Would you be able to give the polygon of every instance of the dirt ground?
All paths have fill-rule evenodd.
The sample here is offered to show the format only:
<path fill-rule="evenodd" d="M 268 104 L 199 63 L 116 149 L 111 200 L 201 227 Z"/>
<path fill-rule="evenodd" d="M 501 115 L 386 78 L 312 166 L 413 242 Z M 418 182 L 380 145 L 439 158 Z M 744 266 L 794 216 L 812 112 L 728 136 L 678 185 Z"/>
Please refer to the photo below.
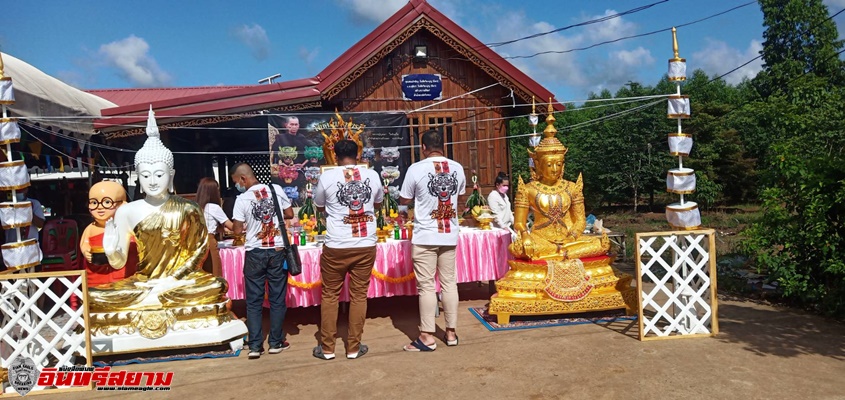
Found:
<path fill-rule="evenodd" d="M 319 315 L 319 307 L 289 309 L 284 328 L 292 348 L 278 355 L 266 354 L 257 360 L 248 360 L 245 350 L 239 357 L 134 365 L 120 368 L 133 371 L 175 371 L 174 383 L 171 392 L 89 392 L 43 395 L 41 399 L 161 398 L 196 399 L 368 399 L 372 398 L 437 399 L 646 399 L 657 398 L 770 399 L 774 398 L 845 399 L 845 325 L 794 310 L 780 309 L 746 300 L 719 298 L 720 333 L 715 337 L 639 342 L 635 320 L 604 325 L 592 324 L 509 331 L 490 332 L 475 319 L 467 308 L 486 304 L 489 295 L 487 285 L 467 284 L 460 285 L 459 347 L 448 347 L 441 341 L 433 353 L 410 353 L 400 350 L 416 333 L 418 314 L 416 297 L 400 297 L 370 300 L 364 338 L 371 351 L 360 359 L 318 360 L 310 354 L 316 343 Z M 340 324 L 340 335 L 346 335 L 345 324 Z M 338 340 L 338 353 L 342 355 L 342 340 Z M 443 326 L 442 314 L 437 323 Z"/>

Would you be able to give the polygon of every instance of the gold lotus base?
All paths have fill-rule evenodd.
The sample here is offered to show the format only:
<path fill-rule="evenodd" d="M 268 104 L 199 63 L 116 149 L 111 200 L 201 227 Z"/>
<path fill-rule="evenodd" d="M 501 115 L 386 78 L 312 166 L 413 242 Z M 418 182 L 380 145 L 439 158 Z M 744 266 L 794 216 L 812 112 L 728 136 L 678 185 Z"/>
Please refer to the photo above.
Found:
<path fill-rule="evenodd" d="M 189 330 L 219 326 L 234 319 L 227 307 L 228 300 L 214 304 L 168 308 L 157 310 L 130 311 L 95 313 L 90 313 L 91 334 L 102 336 L 138 334 L 149 339 L 157 339 L 164 336 L 169 330 L 174 331 Z"/>
<path fill-rule="evenodd" d="M 546 293 L 546 277 L 548 270 L 546 263 L 537 263 L 521 260 L 509 260 L 510 271 L 501 279 L 496 282 L 497 292 L 491 298 L 488 313 L 496 316 L 499 324 L 508 324 L 511 315 L 549 315 L 623 309 L 629 314 L 637 313 L 637 291 L 631 286 L 632 276 L 617 270 L 611 266 L 613 258 L 608 256 L 581 259 L 586 273 L 590 277 L 588 282 L 594 287 L 586 297 L 577 301 L 561 301 L 553 299 Z"/>

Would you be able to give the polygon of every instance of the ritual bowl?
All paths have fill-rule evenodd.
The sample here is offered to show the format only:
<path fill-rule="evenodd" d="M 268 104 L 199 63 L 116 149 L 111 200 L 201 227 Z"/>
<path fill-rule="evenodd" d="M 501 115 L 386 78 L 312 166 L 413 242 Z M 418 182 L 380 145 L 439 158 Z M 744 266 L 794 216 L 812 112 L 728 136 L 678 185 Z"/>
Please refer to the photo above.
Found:
<path fill-rule="evenodd" d="M 391 232 L 385 229 L 379 228 L 377 230 L 377 242 L 380 243 L 385 243 L 387 239 Z"/>
<path fill-rule="evenodd" d="M 487 214 L 483 214 L 475 217 L 476 221 L 478 221 L 479 225 L 479 229 L 484 230 L 490 230 L 491 228 L 491 222 L 495 220 L 495 217 L 491 215 Z"/>
<path fill-rule="evenodd" d="M 96 249 L 98 248 L 92 248 L 91 251 L 92 258 L 91 260 L 91 264 L 96 265 L 109 265 L 108 259 L 103 249 L 102 248 Z"/>

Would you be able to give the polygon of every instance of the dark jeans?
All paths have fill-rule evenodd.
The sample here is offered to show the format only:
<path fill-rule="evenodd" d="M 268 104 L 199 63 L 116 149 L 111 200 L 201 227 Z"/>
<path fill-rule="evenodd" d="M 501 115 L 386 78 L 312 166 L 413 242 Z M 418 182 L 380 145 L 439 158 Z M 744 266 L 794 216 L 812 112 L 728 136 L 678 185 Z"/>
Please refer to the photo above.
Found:
<path fill-rule="evenodd" d="M 283 343 L 284 339 L 282 327 L 286 312 L 287 270 L 284 266 L 285 252 L 272 249 L 254 249 L 246 252 L 243 272 L 244 276 L 245 291 L 247 314 L 247 325 L 249 333 L 248 343 L 251 351 L 260 351 L 263 347 L 262 315 L 266 281 L 269 287 L 268 299 L 270 304 L 270 323 L 268 343 L 270 347 L 279 346 Z"/>

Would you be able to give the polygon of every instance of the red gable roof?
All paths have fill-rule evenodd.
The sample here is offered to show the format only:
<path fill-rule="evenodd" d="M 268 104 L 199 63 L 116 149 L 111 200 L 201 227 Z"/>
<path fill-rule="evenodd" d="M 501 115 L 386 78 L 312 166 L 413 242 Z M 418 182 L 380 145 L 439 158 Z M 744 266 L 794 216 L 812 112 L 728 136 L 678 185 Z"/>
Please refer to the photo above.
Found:
<path fill-rule="evenodd" d="M 144 126 L 150 106 L 155 110 L 160 125 L 199 118 L 191 116 L 214 114 L 230 114 L 260 110 L 279 106 L 304 103 L 329 97 L 328 92 L 397 37 L 422 19 L 440 28 L 460 45 L 493 68 L 513 86 L 514 91 L 535 96 L 543 102 L 554 98 L 553 94 L 430 5 L 424 0 L 411 0 L 406 5 L 340 56 L 315 77 L 266 85 L 147 89 L 89 90 L 89 92 L 110 100 L 121 106 L 102 110 L 103 119 L 95 120 L 94 127 L 102 132 L 126 131 L 127 126 Z M 555 108 L 561 112 L 564 108 L 562 104 L 554 104 Z M 142 129 L 134 128 L 135 133 L 142 133 Z"/>
<path fill-rule="evenodd" d="M 115 89 L 102 89 L 86 90 L 86 92 L 93 94 L 106 99 L 120 106 L 125 106 L 135 104 L 151 103 L 162 100 L 178 98 L 210 93 L 214 93 L 239 88 L 248 87 L 246 85 L 238 86 L 224 86 L 185 87 L 165 88 L 137 88 Z"/>
<path fill-rule="evenodd" d="M 553 94 L 481 42 L 450 19 L 423 0 L 411 0 L 407 4 L 343 54 L 322 71 L 316 78 L 320 81 L 318 87 L 325 97 L 326 92 L 376 53 L 384 46 L 420 19 L 425 18 L 439 26 L 470 51 L 475 53 L 483 60 L 501 72 L 503 76 L 509 77 L 513 83 L 522 87 L 525 92 L 536 96 L 544 102 L 549 99 L 554 99 Z M 562 104 L 555 104 L 555 108 L 559 111 L 565 110 Z"/>

